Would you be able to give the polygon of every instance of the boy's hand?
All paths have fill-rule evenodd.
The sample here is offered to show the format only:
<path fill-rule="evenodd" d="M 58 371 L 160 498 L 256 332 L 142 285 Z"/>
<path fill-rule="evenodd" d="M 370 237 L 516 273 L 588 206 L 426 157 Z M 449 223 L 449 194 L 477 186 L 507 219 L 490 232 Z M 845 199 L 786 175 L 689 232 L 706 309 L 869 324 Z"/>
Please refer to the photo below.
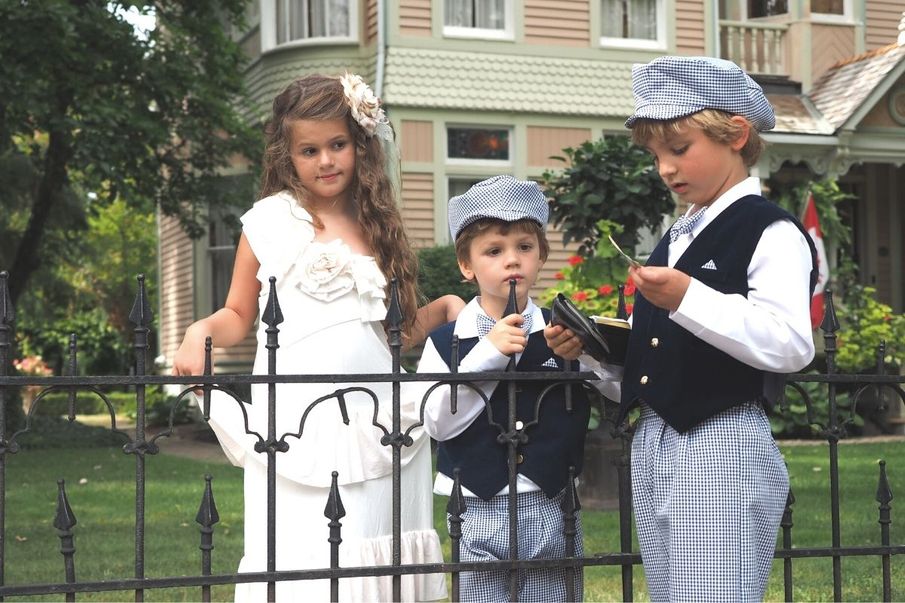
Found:
<path fill-rule="evenodd" d="M 583 351 L 583 345 L 579 337 L 570 330 L 560 325 L 547 325 L 544 330 L 544 334 L 548 347 L 559 357 L 569 361 L 577 359 Z"/>
<path fill-rule="evenodd" d="M 651 266 L 645 266 L 638 268 L 630 268 L 629 273 L 637 288 L 647 300 L 656 306 L 672 312 L 678 308 L 691 282 L 690 276 L 678 270 L 672 268 Z"/>
<path fill-rule="evenodd" d="M 507 356 L 524 351 L 527 342 L 527 338 L 521 328 L 524 319 L 519 313 L 514 313 L 499 319 L 486 337 L 501 353 Z"/>

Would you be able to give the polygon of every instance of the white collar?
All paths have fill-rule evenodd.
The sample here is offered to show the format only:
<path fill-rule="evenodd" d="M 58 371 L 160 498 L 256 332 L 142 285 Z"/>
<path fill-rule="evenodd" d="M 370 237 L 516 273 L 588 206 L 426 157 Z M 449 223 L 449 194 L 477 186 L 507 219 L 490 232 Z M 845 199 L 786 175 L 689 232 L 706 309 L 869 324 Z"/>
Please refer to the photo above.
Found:
<path fill-rule="evenodd" d="M 461 310 L 457 318 L 454 333 L 461 339 L 478 337 L 477 324 L 477 315 L 486 315 L 486 313 L 480 305 L 480 296 L 476 296 Z M 531 312 L 532 318 L 532 325 L 531 334 L 545 328 L 545 322 L 542 311 L 529 296 L 524 313 Z"/>

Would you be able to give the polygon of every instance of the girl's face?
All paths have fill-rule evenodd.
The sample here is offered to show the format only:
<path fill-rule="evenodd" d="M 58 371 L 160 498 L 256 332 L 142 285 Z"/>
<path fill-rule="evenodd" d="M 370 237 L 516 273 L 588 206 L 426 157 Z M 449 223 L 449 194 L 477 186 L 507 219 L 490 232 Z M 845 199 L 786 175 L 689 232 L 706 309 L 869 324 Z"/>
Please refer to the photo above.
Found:
<path fill-rule="evenodd" d="M 684 202 L 700 206 L 708 206 L 729 189 L 747 177 L 747 169 L 739 153 L 748 138 L 745 134 L 729 144 L 717 142 L 711 139 L 699 127 L 687 126 L 679 132 L 660 139 L 650 139 L 645 146 L 653 156 L 660 175 L 665 184 Z"/>
<path fill-rule="evenodd" d="M 336 200 L 348 201 L 355 174 L 356 158 L 353 140 L 345 119 L 325 120 L 303 120 L 290 121 L 290 153 L 295 172 L 308 193 L 307 203 L 316 206 L 332 205 Z"/>

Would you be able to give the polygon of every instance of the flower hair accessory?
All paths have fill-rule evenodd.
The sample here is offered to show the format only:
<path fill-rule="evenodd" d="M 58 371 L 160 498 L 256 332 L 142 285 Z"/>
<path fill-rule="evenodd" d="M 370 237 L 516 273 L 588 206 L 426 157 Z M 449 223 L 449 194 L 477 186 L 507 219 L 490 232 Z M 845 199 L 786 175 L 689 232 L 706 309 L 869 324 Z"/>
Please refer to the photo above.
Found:
<path fill-rule="evenodd" d="M 381 107 L 378 99 L 371 89 L 359 75 L 347 73 L 340 77 L 340 81 L 343 87 L 344 94 L 350 107 L 352 116 L 359 125 L 364 129 L 368 136 L 372 136 L 376 134 L 382 138 L 387 138 L 387 134 L 392 135 L 388 120 L 384 111 Z"/>

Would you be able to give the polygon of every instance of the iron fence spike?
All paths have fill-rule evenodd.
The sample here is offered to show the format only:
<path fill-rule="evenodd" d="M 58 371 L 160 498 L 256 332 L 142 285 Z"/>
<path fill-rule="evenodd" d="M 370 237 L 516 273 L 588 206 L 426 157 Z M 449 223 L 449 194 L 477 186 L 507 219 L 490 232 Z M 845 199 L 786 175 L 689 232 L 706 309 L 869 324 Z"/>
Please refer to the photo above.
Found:
<path fill-rule="evenodd" d="M 195 521 L 203 527 L 208 528 L 219 522 L 220 518 L 216 506 L 211 485 L 212 477 L 209 473 L 205 475 L 205 487 L 200 506 Z"/>
<path fill-rule="evenodd" d="M 58 497 L 56 515 L 53 524 L 56 529 L 63 531 L 69 531 L 78 523 L 70 506 L 65 490 L 65 480 L 61 479 L 58 482 Z"/>
<path fill-rule="evenodd" d="M 466 502 L 462 490 L 460 479 L 459 468 L 454 469 L 453 486 L 449 498 L 446 510 L 451 515 L 455 517 L 460 517 L 466 512 L 467 508 Z"/>
<path fill-rule="evenodd" d="M 617 305 L 616 318 L 628 320 L 628 315 L 625 298 L 625 285 L 621 283 L 618 287 L 618 301 Z"/>
<path fill-rule="evenodd" d="M 129 315 L 129 319 L 136 327 L 141 328 L 149 326 L 152 322 L 153 318 L 150 307 L 150 304 L 147 296 L 145 284 L 145 277 L 142 273 L 137 276 L 138 285 L 138 289 L 134 303 Z"/>
<path fill-rule="evenodd" d="M 886 460 L 879 460 L 880 474 L 876 497 L 877 502 L 883 505 L 887 505 L 893 500 L 893 495 L 888 481 L 886 469 Z"/>
<path fill-rule="evenodd" d="M 390 299 L 386 319 L 390 329 L 399 329 L 404 321 L 404 317 L 399 299 L 398 286 L 398 281 L 394 276 L 391 280 L 390 293 Z"/>
<path fill-rule="evenodd" d="M 579 511 L 581 508 L 580 500 L 575 485 L 575 466 L 569 466 L 569 482 L 566 488 L 565 494 L 560 504 L 560 508 L 564 514 L 572 515 Z"/>
<path fill-rule="evenodd" d="M 330 490 L 326 507 L 325 506 L 324 516 L 333 521 L 337 521 L 346 515 L 345 511 L 338 488 L 338 472 L 333 470 Z"/>
<path fill-rule="evenodd" d="M 825 333 L 834 333 L 838 331 L 840 326 L 836 315 L 832 295 L 832 290 L 828 288 L 824 290 L 824 309 L 825 307 L 824 317 L 820 327 Z"/>
<path fill-rule="evenodd" d="M 9 273 L 6 271 L 0 271 L 0 324 L 10 324 L 14 321 L 15 315 L 8 284 Z"/>
<path fill-rule="evenodd" d="M 274 327 L 283 322 L 283 318 L 276 290 L 276 277 L 271 276 L 269 279 L 270 284 L 267 303 L 261 320 L 270 327 Z"/>

